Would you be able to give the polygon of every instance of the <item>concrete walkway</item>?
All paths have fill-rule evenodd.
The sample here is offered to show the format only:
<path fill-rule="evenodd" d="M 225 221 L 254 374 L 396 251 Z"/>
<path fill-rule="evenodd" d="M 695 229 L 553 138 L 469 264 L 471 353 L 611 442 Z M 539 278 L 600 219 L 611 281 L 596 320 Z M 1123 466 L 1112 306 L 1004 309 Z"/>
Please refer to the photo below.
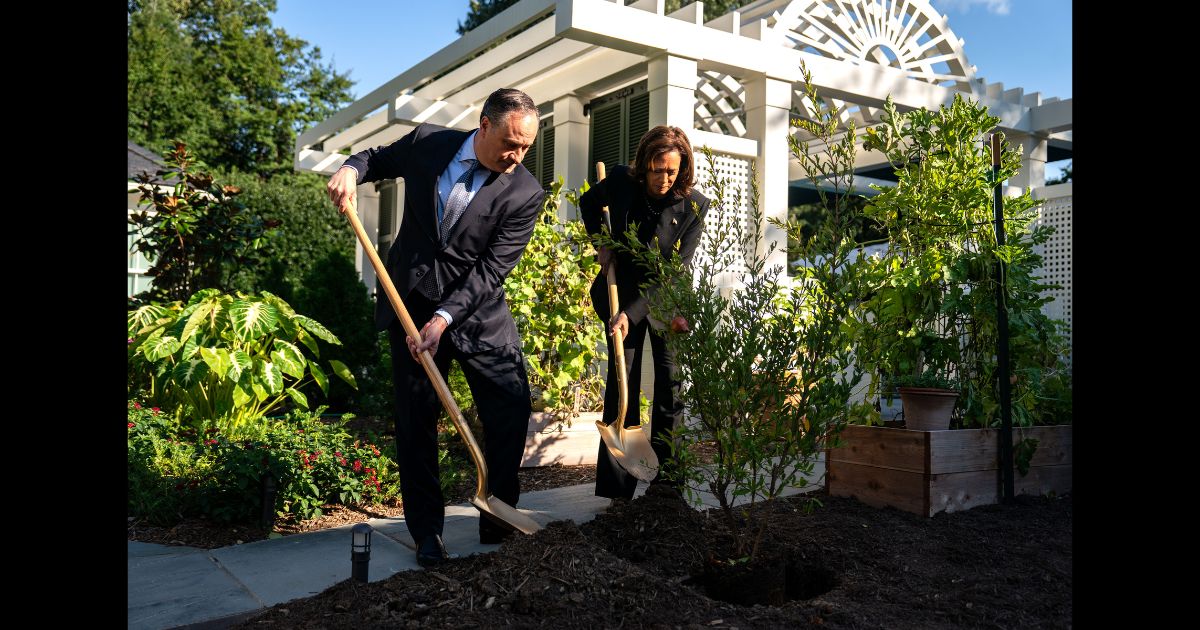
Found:
<path fill-rule="evenodd" d="M 278 603 L 314 595 L 351 576 L 350 525 L 211 550 L 128 541 L 128 629 L 157 630 L 170 628 L 215 629 L 237 624 Z M 552 521 L 569 519 L 580 525 L 606 509 L 610 500 L 594 496 L 594 483 L 524 493 L 518 507 L 542 526 Z M 368 579 L 373 582 L 383 580 L 401 571 L 416 569 L 415 548 L 402 517 L 367 520 L 374 529 Z M 500 546 L 478 543 L 478 509 L 466 503 L 447 507 L 443 538 L 449 552 L 461 557 L 494 551 Z M 810 480 L 823 479 L 824 459 L 817 462 Z M 701 495 L 705 510 L 718 504 L 710 494 Z M 819 487 L 815 485 L 785 493 L 794 494 Z M 646 484 L 640 482 L 635 497 L 644 493 Z"/>

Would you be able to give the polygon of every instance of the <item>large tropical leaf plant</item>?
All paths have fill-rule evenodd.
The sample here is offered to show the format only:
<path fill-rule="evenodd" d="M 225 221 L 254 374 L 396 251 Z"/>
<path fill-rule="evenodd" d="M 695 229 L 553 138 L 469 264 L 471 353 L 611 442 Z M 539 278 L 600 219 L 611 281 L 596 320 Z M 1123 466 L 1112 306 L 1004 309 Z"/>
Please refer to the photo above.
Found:
<path fill-rule="evenodd" d="M 245 434 L 256 420 L 289 404 L 308 410 L 309 402 L 300 389 L 311 380 L 327 395 L 330 379 L 319 360 L 318 339 L 340 346 L 340 340 L 318 321 L 295 312 L 283 299 L 264 291 L 260 295 L 226 294 L 214 289 L 204 289 L 193 294 L 186 303 L 178 302 L 145 304 L 128 312 L 130 395 L 141 394 L 147 403 L 172 412 L 180 422 L 197 428 L 216 426 L 231 434 Z M 323 363 L 333 373 L 357 389 L 353 375 L 341 361 L 330 359 Z"/>

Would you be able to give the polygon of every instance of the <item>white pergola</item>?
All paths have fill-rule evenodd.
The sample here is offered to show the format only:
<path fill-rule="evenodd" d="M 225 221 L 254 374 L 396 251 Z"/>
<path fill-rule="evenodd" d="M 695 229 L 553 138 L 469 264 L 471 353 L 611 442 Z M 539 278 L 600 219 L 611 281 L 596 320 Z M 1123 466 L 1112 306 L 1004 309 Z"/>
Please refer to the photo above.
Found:
<path fill-rule="evenodd" d="M 815 107 L 801 92 L 801 61 L 810 71 L 819 95 L 840 104 L 859 129 L 878 122 L 879 109 L 889 95 L 901 110 L 941 107 L 959 93 L 987 106 L 1010 141 L 1023 147 L 1024 167 L 1009 187 L 1042 188 L 1048 149 L 1071 151 L 1072 102 L 986 82 L 967 61 L 963 42 L 927 0 L 759 0 L 722 16 L 706 16 L 702 1 L 665 15 L 664 0 L 522 0 L 299 136 L 296 143 L 295 169 L 332 174 L 350 152 L 395 141 L 422 121 L 465 129 L 475 128 L 483 100 L 496 88 L 513 87 L 527 92 L 553 122 L 553 172 L 564 177 L 568 188 L 580 187 L 589 172 L 589 118 L 584 107 L 593 99 L 644 81 L 649 95 L 649 126 L 668 124 L 685 128 L 695 147 L 707 145 L 722 158 L 722 172 L 745 184 L 752 163 L 759 175 L 759 205 L 769 217 L 787 219 L 789 183 L 806 178 L 787 150 L 790 117 L 812 115 Z M 387 240 L 398 224 L 403 186 L 398 182 L 395 194 L 383 194 L 384 213 L 366 190 L 359 210 L 369 232 Z M 886 163 L 881 154 L 862 152 L 855 169 L 866 171 Z M 768 225 L 763 242 L 785 240 L 781 230 Z M 370 266 L 360 264 L 366 284 L 375 286 Z M 783 264 L 785 254 L 780 251 L 769 264 Z"/>

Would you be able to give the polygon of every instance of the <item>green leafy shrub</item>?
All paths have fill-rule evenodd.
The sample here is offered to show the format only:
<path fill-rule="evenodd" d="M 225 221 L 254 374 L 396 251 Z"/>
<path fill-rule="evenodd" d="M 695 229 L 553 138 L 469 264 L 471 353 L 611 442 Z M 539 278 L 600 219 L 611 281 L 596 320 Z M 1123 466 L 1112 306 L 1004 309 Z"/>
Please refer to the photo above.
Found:
<path fill-rule="evenodd" d="M 311 378 L 327 393 L 329 378 L 316 359 L 319 351 L 316 339 L 339 345 L 338 339 L 317 321 L 297 313 L 284 301 L 267 292 L 260 296 L 223 294 L 214 289 L 203 289 L 191 297 L 187 303 L 147 304 L 128 312 L 130 381 L 149 404 L 172 411 L 176 419 L 198 429 L 214 425 L 231 434 L 254 429 L 251 423 L 288 402 L 304 409 L 310 407 L 307 398 L 298 388 Z M 330 359 L 325 363 L 334 374 L 354 386 L 354 377 L 342 362 Z"/>
<path fill-rule="evenodd" d="M 992 202 L 994 185 L 1015 176 L 1020 166 L 1020 152 L 1004 143 L 999 174 L 994 174 L 986 136 L 1000 121 L 983 106 L 956 95 L 952 103 L 933 112 L 922 108 L 899 114 L 890 99 L 885 104 L 879 127 L 868 130 L 865 148 L 885 153 L 900 181 L 871 199 L 865 211 L 887 231 L 891 240 L 888 251 L 870 267 L 874 292 L 864 306 L 872 320 L 861 328 L 857 346 L 860 360 L 881 382 L 896 385 L 938 384 L 962 390 L 958 402 L 960 426 L 998 426 L 1000 419 L 997 354 L 999 334 L 996 309 L 997 267 L 1003 262 L 1013 391 L 1013 424 L 1026 427 L 1038 420 L 1044 383 L 1066 369 L 1063 358 L 1069 349 L 1062 334 L 1064 322 L 1047 317 L 1040 309 L 1049 299 L 1044 292 L 1052 287 L 1035 275 L 1043 260 L 1034 248 L 1047 241 L 1054 228 L 1036 225 L 1036 203 L 1028 192 L 1004 197 L 1005 246 L 997 245 Z"/>
<path fill-rule="evenodd" d="M 234 170 L 220 175 L 223 181 L 240 189 L 237 199 L 248 211 L 267 218 L 273 226 L 274 237 L 266 241 L 261 248 L 262 258 L 261 264 L 239 268 L 232 278 L 228 289 L 249 292 L 268 291 L 291 303 L 299 311 L 324 321 L 299 294 L 312 284 L 312 274 L 339 256 L 353 266 L 356 241 L 344 218 L 330 205 L 325 187 L 327 178 L 314 173 L 284 173 L 266 179 L 257 174 Z"/>
<path fill-rule="evenodd" d="M 544 410 L 565 419 L 573 418 L 581 411 L 597 410 L 602 403 L 602 382 L 599 376 L 599 365 L 605 358 L 603 328 L 596 319 L 589 293 L 591 282 L 599 271 L 599 265 L 582 221 L 562 221 L 557 214 L 563 181 L 561 175 L 546 195 L 541 214 L 524 254 L 505 282 L 505 292 L 523 344 L 535 410 Z"/>
<path fill-rule="evenodd" d="M 375 503 L 399 496 L 399 482 L 394 461 L 372 442 L 356 439 L 343 428 L 348 416 L 333 422 L 322 421 L 319 409 L 311 413 L 294 412 L 285 417 L 259 421 L 253 437 L 231 438 L 215 427 L 199 430 L 189 427 L 181 428 L 162 413 L 131 401 L 128 408 L 129 513 L 154 523 L 169 523 L 185 516 L 204 516 L 222 522 L 242 522 L 259 517 L 262 507 L 262 478 L 269 473 L 276 481 L 275 512 L 305 519 L 322 515 L 321 505 L 333 503 L 348 505 Z"/>
<path fill-rule="evenodd" d="M 229 290 L 233 276 L 239 271 L 258 266 L 264 258 L 262 246 L 274 233 L 271 229 L 275 223 L 246 208 L 237 198 L 239 187 L 219 184 L 182 142 L 176 142 L 174 149 L 163 155 L 167 168 L 159 172 L 165 182 L 174 182 L 170 193 L 151 183 L 152 176 L 144 173 L 139 176 L 140 205 L 146 208 L 130 215 L 131 234 L 139 236 L 133 248 L 154 262 L 146 273 L 154 278 L 151 288 L 135 297 L 142 301 L 182 301 L 203 288 Z"/>
<path fill-rule="evenodd" d="M 677 252 L 666 260 L 655 246 L 632 251 L 657 276 L 660 287 L 651 302 L 651 315 L 663 322 L 681 314 L 688 321 L 691 333 L 667 332 L 666 342 L 675 352 L 684 383 L 681 398 L 691 422 L 675 428 L 673 455 L 677 468 L 664 463 L 663 473 L 681 481 L 693 499 L 699 487 L 711 491 L 735 540 L 734 557 L 756 558 L 767 527 L 751 507 L 757 502 L 774 500 L 787 488 L 805 485 L 819 455 L 847 422 L 851 389 L 863 374 L 853 366 L 848 325 L 860 287 L 854 237 L 862 224 L 845 194 L 831 198 L 830 215 L 806 238 L 798 225 L 787 226 L 799 248 L 799 258 L 808 262 L 790 279 L 781 267 L 766 266 L 774 246 L 757 249 L 764 225 L 753 174 L 748 192 L 749 218 L 744 224 L 732 210 L 742 206 L 741 191 L 729 190 L 728 179 L 719 175 L 712 152 L 703 146 L 709 185 L 705 190 L 711 201 L 705 223 L 710 238 L 703 240 L 695 258 L 695 274 L 684 268 Z M 795 121 L 825 141 L 832 153 L 813 176 L 832 172 L 839 176 L 852 173 L 855 134 L 852 126 L 841 140 L 833 140 L 839 113 L 834 109 L 816 121 Z M 701 441 L 715 446 L 712 464 L 701 462 L 691 443 Z M 746 272 L 729 272 L 738 260 L 745 262 Z M 793 154 L 807 155 L 807 145 L 793 145 Z M 832 180 L 848 191 L 849 182 L 836 177 Z M 730 274 L 736 278 L 733 287 L 722 283 Z M 748 509 L 734 508 L 737 499 L 749 504 Z"/>
<path fill-rule="evenodd" d="M 318 392 L 319 383 L 311 383 L 302 391 L 309 397 L 325 393 L 325 403 L 336 412 L 346 412 L 368 416 L 387 416 L 392 414 L 393 390 L 387 332 L 376 331 L 374 323 L 374 303 L 354 266 L 351 257 L 340 252 L 329 252 L 307 272 L 295 293 L 293 303 L 296 310 L 322 323 L 341 343 L 336 346 L 318 337 L 317 342 L 322 357 L 334 352 L 351 369 L 356 387 L 340 381 L 331 381 L 327 392 Z"/>
<path fill-rule="evenodd" d="M 198 503 L 194 498 L 202 480 L 212 476 L 213 460 L 205 456 L 196 442 L 176 439 L 178 424 L 158 408 L 145 407 L 134 401 L 129 401 L 127 423 L 128 511 L 131 516 L 141 517 L 154 524 L 170 523 L 184 516 L 199 513 Z"/>
<path fill-rule="evenodd" d="M 388 415 L 391 411 L 390 363 L 383 359 L 387 344 L 386 335 L 374 330 L 374 302 L 354 265 L 355 240 L 344 219 L 329 205 L 324 178 L 312 173 L 283 173 L 266 179 L 255 174 L 234 170 L 221 176 L 241 190 L 238 199 L 252 212 L 267 217 L 275 227 L 276 236 L 264 244 L 262 264 L 239 269 L 230 283 L 233 288 L 247 293 L 264 291 L 272 293 L 291 304 L 295 310 L 321 322 L 343 343 L 336 353 L 352 371 L 359 387 L 356 391 L 340 381 L 332 381 L 324 402 L 335 412 L 348 412 L 366 416 Z M 300 389 L 310 399 L 317 394 L 319 387 L 315 382 Z M 331 345 L 318 338 L 321 354 L 329 353 Z"/>

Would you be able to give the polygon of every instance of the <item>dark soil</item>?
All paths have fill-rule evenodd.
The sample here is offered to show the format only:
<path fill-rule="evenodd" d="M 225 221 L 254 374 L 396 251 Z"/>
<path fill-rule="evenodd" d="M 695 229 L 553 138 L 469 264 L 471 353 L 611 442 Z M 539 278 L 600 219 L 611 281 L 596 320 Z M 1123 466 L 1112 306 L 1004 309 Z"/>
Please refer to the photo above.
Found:
<path fill-rule="evenodd" d="M 787 601 L 778 606 L 743 606 L 708 598 L 704 585 L 705 566 L 711 570 L 732 555 L 732 541 L 723 518 L 716 511 L 694 512 L 672 490 L 653 485 L 642 498 L 614 504 L 607 513 L 580 527 L 569 521 L 555 522 L 533 536 L 515 536 L 493 553 L 448 561 L 436 570 L 405 571 L 377 583 L 342 582 L 315 596 L 276 605 L 239 627 L 335 628 L 476 627 L 556 628 L 637 627 L 662 628 L 771 628 L 809 626 L 836 628 L 1070 628 L 1072 624 L 1072 498 L 1019 496 L 1011 505 L 996 505 L 926 518 L 888 508 L 876 509 L 850 499 L 818 495 L 785 499 L 755 509 L 770 522 L 770 538 L 764 541 L 759 557 L 788 570 L 776 585 Z M 736 582 L 770 590 L 770 580 L 742 576 Z M 752 571 L 746 563 L 735 563 L 734 571 Z"/>

